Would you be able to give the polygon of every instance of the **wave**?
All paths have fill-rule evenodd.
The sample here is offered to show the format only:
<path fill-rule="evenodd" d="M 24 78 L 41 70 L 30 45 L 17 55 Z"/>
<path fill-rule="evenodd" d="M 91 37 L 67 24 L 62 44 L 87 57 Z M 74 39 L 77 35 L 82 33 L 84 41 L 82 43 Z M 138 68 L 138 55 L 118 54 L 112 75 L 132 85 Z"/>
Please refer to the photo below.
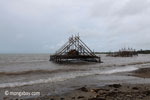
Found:
<path fill-rule="evenodd" d="M 84 72 L 84 69 L 63 69 L 49 70 L 37 69 L 35 70 L 29 70 L 25 71 L 11 72 L 0 72 L 0 76 L 3 75 L 18 75 L 33 74 L 48 73 L 54 73 L 61 72 L 72 71 L 76 71 L 83 70 Z M 116 65 L 117 64 L 106 65 L 98 66 L 101 67 L 122 67 L 126 66 L 139 65 L 146 64 L 150 63 L 149 61 L 145 62 L 136 62 L 124 64 L 120 64 Z M 44 60 L 36 60 L 39 61 L 46 61 Z M 31 62 L 33 62 L 32 60 Z"/>
<path fill-rule="evenodd" d="M 126 67 L 121 67 L 113 69 L 106 70 L 100 71 L 102 70 L 97 70 L 83 71 L 79 71 L 74 73 L 70 72 L 60 75 L 56 75 L 56 76 L 45 79 L 34 80 L 26 82 L 18 82 L 8 83 L 4 83 L 0 84 L 0 88 L 13 87 L 18 87 L 20 86 L 31 85 L 44 83 L 53 82 L 64 81 L 66 80 L 75 78 L 80 77 L 93 75 L 102 74 L 111 74 L 121 72 L 133 71 L 138 69 L 137 67 L 133 66 L 130 66 Z"/>
<path fill-rule="evenodd" d="M 23 60 L 17 61 L 19 60 L 15 61 L 0 61 L 0 64 L 4 64 L 2 65 L 9 64 L 15 64 L 28 63 L 35 63 L 48 62 L 47 58 L 46 60 L 26 60 L 28 61 Z"/>
<path fill-rule="evenodd" d="M 109 70 L 101 72 L 100 74 L 110 74 L 122 72 L 126 72 L 133 71 L 138 69 L 140 69 L 134 66 L 129 66 L 127 67 L 122 67 L 116 68 Z"/>
<path fill-rule="evenodd" d="M 150 64 L 150 62 L 148 61 L 146 62 L 135 62 L 131 63 L 119 64 L 115 64 L 105 65 L 102 67 L 121 67 L 130 66 L 141 65 Z"/>
<path fill-rule="evenodd" d="M 62 69 L 50 70 L 46 70 L 41 69 L 37 70 L 29 70 L 25 71 L 11 72 L 0 72 L 0 75 L 20 75 L 33 74 L 43 74 L 44 72 L 44 74 L 48 73 L 49 74 L 61 72 L 75 71 L 85 71 L 85 69 Z"/>
<path fill-rule="evenodd" d="M 0 76 L 3 75 L 18 75 L 33 74 L 39 74 L 42 73 L 40 74 L 45 73 L 50 73 L 48 74 L 53 73 L 61 72 L 74 71 L 85 71 L 89 69 L 63 69 L 49 70 L 38 69 L 36 70 L 29 70 L 25 71 L 11 72 L 0 72 Z M 150 62 L 136 62 L 132 63 L 124 64 L 115 65 L 117 64 L 102 66 L 103 67 L 114 67 L 112 66 L 119 67 L 130 66 L 134 65 L 145 64 L 150 63 Z"/>

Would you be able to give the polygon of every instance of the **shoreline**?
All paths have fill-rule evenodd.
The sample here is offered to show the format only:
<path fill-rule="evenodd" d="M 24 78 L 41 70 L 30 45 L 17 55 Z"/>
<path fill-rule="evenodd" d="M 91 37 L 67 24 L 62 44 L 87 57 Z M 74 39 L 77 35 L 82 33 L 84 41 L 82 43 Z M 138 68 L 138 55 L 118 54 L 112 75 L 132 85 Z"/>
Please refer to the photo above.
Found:
<path fill-rule="evenodd" d="M 20 99 L 16 97 L 14 98 L 4 96 L 3 99 L 4 100 L 25 100 L 150 100 L 150 83 L 144 83 L 144 81 L 142 81 L 142 83 L 138 81 L 134 83 L 125 83 L 129 80 L 125 80 L 125 82 L 122 82 L 117 80 L 112 80 L 115 82 L 108 81 L 108 84 L 101 86 L 92 86 L 87 83 L 94 83 L 94 81 L 84 81 L 83 83 L 79 83 L 77 87 L 71 90 L 65 92 L 61 94 L 49 95 L 47 94 L 37 97 L 22 98 Z M 111 75 L 107 77 L 109 77 L 113 75 L 115 76 L 125 75 L 126 77 L 131 76 L 132 78 L 132 76 L 142 80 L 149 80 L 150 78 L 150 68 L 140 68 L 140 69 L 130 72 L 126 72 L 114 74 L 109 74 Z M 49 90 L 47 90 L 47 93 L 50 93 L 50 85 L 46 85 Z M 40 92 L 46 91 L 45 90 L 44 87 L 41 83 L 42 86 L 40 87 L 44 90 Z M 71 82 L 78 81 L 75 79 L 73 79 Z M 102 84 L 101 81 L 96 81 L 100 83 L 97 84 Z M 77 82 L 72 85 L 75 87 Z M 66 85 L 71 83 L 63 83 L 66 84 Z M 23 87 L 18 87 L 18 89 L 22 88 Z M 102 77 L 104 77 L 106 78 L 104 74 Z M 77 80 L 79 81 L 83 80 L 81 79 Z M 35 88 L 39 85 L 35 86 L 33 87 Z M 87 78 L 87 79 L 91 79 L 92 77 L 91 78 Z M 131 81 L 135 81 L 134 79 Z M 96 77 L 94 80 L 97 79 Z M 32 88 L 31 91 L 33 88 L 31 85 Z M 58 88 L 61 89 L 61 87 Z M 99 77 L 98 75 L 97 77 Z M 30 86 L 29 87 L 30 89 Z"/>
<path fill-rule="evenodd" d="M 138 70 L 133 71 L 133 76 L 139 77 L 142 78 L 150 78 L 150 68 L 141 68 Z"/>
<path fill-rule="evenodd" d="M 26 100 L 150 100 L 150 84 L 145 83 L 141 84 L 123 84 L 117 83 L 115 84 L 111 84 L 103 86 L 98 87 L 82 86 L 79 88 L 68 92 L 60 95 L 50 96 L 39 97 L 35 98 L 25 99 Z M 132 76 L 138 77 L 141 78 L 150 78 L 150 68 L 141 68 L 135 71 L 130 72 Z"/>
<path fill-rule="evenodd" d="M 150 84 L 109 84 L 111 85 L 107 85 L 102 87 L 95 88 L 91 87 L 87 87 L 85 86 L 69 92 L 70 93 L 61 94 L 63 95 L 47 96 L 42 97 L 27 99 L 23 99 L 26 100 L 150 100 Z"/>

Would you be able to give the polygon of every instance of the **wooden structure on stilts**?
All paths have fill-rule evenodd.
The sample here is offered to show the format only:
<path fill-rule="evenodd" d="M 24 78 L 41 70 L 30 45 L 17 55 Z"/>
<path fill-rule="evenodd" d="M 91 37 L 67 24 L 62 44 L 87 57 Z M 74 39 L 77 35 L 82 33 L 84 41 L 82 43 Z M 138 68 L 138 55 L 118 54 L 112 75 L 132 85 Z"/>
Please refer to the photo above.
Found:
<path fill-rule="evenodd" d="M 57 50 L 55 54 L 51 55 L 50 56 L 50 61 L 59 62 L 74 61 L 81 61 L 96 62 L 101 62 L 101 61 L 100 57 L 96 56 L 84 42 L 80 39 L 79 34 L 78 36 L 74 36 L 70 37 L 68 42 L 66 42 L 58 51 Z"/>
<path fill-rule="evenodd" d="M 136 50 L 131 48 L 125 49 L 127 48 L 124 48 L 122 49 L 117 52 L 111 52 L 106 56 L 117 57 L 129 57 L 138 56 L 138 54 Z"/>

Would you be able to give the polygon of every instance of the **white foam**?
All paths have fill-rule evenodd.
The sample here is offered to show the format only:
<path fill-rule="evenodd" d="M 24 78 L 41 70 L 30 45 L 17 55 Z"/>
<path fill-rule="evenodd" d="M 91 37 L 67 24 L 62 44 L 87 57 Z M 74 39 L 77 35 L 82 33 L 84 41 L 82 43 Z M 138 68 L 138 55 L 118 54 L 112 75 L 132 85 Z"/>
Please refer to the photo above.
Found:
<path fill-rule="evenodd" d="M 122 72 L 127 72 L 137 70 L 138 68 L 134 66 L 130 66 L 126 67 L 121 67 L 110 70 L 105 71 L 100 74 L 110 74 Z"/>

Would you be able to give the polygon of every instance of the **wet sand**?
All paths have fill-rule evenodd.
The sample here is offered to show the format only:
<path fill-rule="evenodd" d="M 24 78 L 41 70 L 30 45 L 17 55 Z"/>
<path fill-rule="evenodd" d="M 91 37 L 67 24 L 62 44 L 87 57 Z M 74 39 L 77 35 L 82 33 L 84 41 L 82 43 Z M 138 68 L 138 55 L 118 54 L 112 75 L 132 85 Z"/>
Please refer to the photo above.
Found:
<path fill-rule="evenodd" d="M 141 69 L 134 71 L 133 74 L 134 76 L 144 78 L 150 78 L 150 68 L 141 68 Z"/>
<path fill-rule="evenodd" d="M 35 98 L 25 99 L 26 100 L 150 100 L 150 84 L 145 83 L 141 84 L 142 83 L 138 84 L 121 84 L 117 83 L 119 84 L 110 84 L 105 86 L 97 87 L 81 86 L 80 88 L 70 91 L 67 93 L 59 95 L 51 96 L 47 96 Z M 135 71 L 131 72 L 132 75 L 137 77 L 144 78 L 150 78 L 150 68 L 142 68 Z M 7 100 L 7 98 L 5 99 Z M 85 84 L 86 86 L 86 83 Z"/>

